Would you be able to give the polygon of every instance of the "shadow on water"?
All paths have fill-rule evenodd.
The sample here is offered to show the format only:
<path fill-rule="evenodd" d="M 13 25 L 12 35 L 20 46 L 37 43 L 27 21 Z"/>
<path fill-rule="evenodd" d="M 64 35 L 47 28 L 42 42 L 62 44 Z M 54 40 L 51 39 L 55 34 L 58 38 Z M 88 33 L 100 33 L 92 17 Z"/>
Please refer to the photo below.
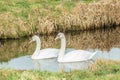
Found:
<path fill-rule="evenodd" d="M 51 60 L 44 60 L 34 61 L 28 56 L 24 56 L 26 55 L 30 55 L 34 52 L 35 48 L 35 43 L 30 44 L 25 47 L 26 43 L 27 45 L 29 41 L 29 38 L 25 38 L 27 39 L 12 40 L 8 40 L 0 41 L 0 68 L 10 68 L 23 70 L 23 69 L 27 70 L 34 69 L 46 70 L 51 71 L 58 71 L 66 69 L 64 70 L 67 71 L 71 71 L 72 69 L 76 70 L 77 69 L 87 69 L 90 65 L 89 63 L 91 62 L 84 62 L 64 64 L 58 64 L 56 60 L 53 59 L 53 61 Z M 98 58 L 109 59 L 116 60 L 120 60 L 120 35 L 120 27 L 116 27 L 112 29 L 99 30 L 93 31 L 83 31 L 67 33 L 64 35 L 66 35 L 67 43 L 67 47 L 76 49 L 80 49 L 87 50 L 92 52 L 96 50 L 100 51 L 99 52 L 96 57 L 98 60 Z M 50 47 L 55 48 L 60 48 L 60 40 L 56 41 L 54 41 L 54 39 L 57 34 L 53 35 L 47 36 L 40 36 L 42 43 L 42 48 L 46 48 Z M 41 67 L 37 67 L 38 64 Z M 76 65 L 75 67 L 71 65 Z M 52 64 L 47 64 L 50 63 Z M 108 53 L 110 54 L 107 54 Z"/>

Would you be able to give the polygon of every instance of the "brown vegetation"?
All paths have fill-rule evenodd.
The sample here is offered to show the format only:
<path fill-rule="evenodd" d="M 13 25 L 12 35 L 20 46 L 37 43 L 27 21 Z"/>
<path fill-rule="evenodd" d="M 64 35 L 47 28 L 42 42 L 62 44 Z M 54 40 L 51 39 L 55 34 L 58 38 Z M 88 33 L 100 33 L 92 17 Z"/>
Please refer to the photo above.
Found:
<path fill-rule="evenodd" d="M 108 28 L 120 25 L 120 1 L 118 0 L 101 0 L 97 2 L 88 3 L 88 4 L 80 2 L 74 7 L 72 9 L 68 10 L 65 9 L 64 6 L 56 6 L 55 9 L 52 10 L 51 6 L 45 5 L 47 7 L 43 9 L 40 9 L 32 6 L 30 11 L 25 18 L 19 17 L 14 16 L 11 12 L 8 12 L 0 13 L 0 38 L 18 38 L 24 36 L 26 36 L 38 33 L 39 34 L 50 34 L 54 32 L 58 32 L 60 31 L 64 32 L 66 31 L 85 30 L 101 28 Z M 15 12 L 18 13 L 22 11 L 18 10 Z M 64 5 L 63 3 L 62 5 Z"/>

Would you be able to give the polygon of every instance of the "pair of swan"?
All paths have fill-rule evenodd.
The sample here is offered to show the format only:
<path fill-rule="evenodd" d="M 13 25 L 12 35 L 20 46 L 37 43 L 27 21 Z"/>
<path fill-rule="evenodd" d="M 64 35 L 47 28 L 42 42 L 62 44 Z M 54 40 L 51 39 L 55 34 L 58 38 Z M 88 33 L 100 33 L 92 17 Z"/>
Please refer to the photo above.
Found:
<path fill-rule="evenodd" d="M 39 37 L 36 35 L 35 34 L 32 38 L 32 39 L 29 43 L 29 44 L 35 41 L 36 43 L 36 48 L 32 56 L 30 57 L 33 59 L 45 59 L 58 57 L 59 49 L 52 48 L 48 48 L 40 50 L 41 46 L 41 42 Z M 66 49 L 65 53 L 66 52 L 69 52 L 75 49 Z"/>
<path fill-rule="evenodd" d="M 61 39 L 61 48 L 60 49 L 50 48 L 40 50 L 41 44 L 40 38 L 39 37 L 35 35 L 33 36 L 31 41 L 30 42 L 30 43 L 34 41 L 36 41 L 36 48 L 32 56 L 30 57 L 33 59 L 42 59 L 51 58 L 58 57 L 57 60 L 59 62 L 71 62 L 82 61 L 91 60 L 93 57 L 97 52 L 92 53 L 87 51 L 81 50 L 75 50 L 71 51 L 66 54 L 65 55 L 66 45 L 66 39 L 64 34 L 63 33 L 59 33 L 55 39 L 55 40 L 60 39 Z"/>

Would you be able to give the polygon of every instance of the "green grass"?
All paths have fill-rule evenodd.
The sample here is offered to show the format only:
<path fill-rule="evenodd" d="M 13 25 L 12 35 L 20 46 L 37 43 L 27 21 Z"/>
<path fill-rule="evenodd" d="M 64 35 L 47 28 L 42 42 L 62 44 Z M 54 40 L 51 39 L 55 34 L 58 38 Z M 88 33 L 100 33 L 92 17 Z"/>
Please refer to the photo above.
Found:
<path fill-rule="evenodd" d="M 88 3 L 96 1 L 100 1 L 98 0 L 83 0 L 83 2 Z"/>
<path fill-rule="evenodd" d="M 3 80 L 119 80 L 120 78 L 119 79 L 120 73 L 120 62 L 110 61 L 98 60 L 100 61 L 97 61 L 94 65 L 95 67 L 91 69 L 85 70 L 73 71 L 68 73 L 66 72 L 51 72 L 43 71 L 45 72 L 37 71 L 25 71 L 11 70 L 7 70 L 1 69 L 0 72 L 0 78 Z"/>
<path fill-rule="evenodd" d="M 0 38 L 4 39 L 9 38 L 20 38 L 20 37 L 32 35 L 37 33 L 40 34 L 49 34 L 60 31 L 73 31 L 78 30 L 76 31 L 85 30 L 96 29 L 105 27 L 105 28 L 113 26 L 113 25 L 118 26 L 120 25 L 120 22 L 118 17 L 120 12 L 118 9 L 119 9 L 119 2 L 116 1 L 118 0 L 114 0 L 117 2 L 110 0 L 110 2 L 105 1 L 101 3 L 100 1 L 96 0 L 83 0 L 85 1 L 74 0 L 68 1 L 70 0 L 0 0 L 0 22 L 1 20 L 0 27 Z M 95 1 L 99 1 L 94 3 L 91 3 Z M 114 8 L 112 4 L 116 5 L 114 6 Z"/>
<path fill-rule="evenodd" d="M 46 9 L 51 11 L 55 11 L 55 8 L 59 5 L 64 4 L 62 6 L 69 10 L 70 9 L 75 6 L 76 3 L 77 5 L 77 1 L 72 0 L 74 1 L 63 1 L 62 3 L 62 0 L 51 0 L 53 1 L 49 0 L 0 0 L 0 13 L 9 12 L 11 12 L 13 15 L 18 16 L 26 17 L 31 10 L 36 8 L 39 9 L 37 8 L 42 9 Z M 96 0 L 85 0 L 85 2 L 89 2 L 94 1 Z"/>

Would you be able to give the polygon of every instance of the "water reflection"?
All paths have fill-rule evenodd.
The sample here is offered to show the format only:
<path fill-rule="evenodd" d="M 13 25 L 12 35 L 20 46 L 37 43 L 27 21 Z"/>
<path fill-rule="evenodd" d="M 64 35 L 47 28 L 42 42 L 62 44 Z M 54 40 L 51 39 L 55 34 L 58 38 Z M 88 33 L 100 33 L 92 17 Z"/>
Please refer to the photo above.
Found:
<path fill-rule="evenodd" d="M 120 48 L 112 48 L 109 52 L 107 51 L 100 51 L 99 49 L 99 54 L 97 54 L 96 58 L 99 59 L 103 59 L 110 60 L 108 59 L 113 60 L 120 61 Z"/>
<path fill-rule="evenodd" d="M 30 56 L 21 56 L 23 57 L 14 58 L 10 60 L 7 62 L 1 62 L 0 64 L 0 68 L 10 69 L 23 70 L 29 70 L 34 68 L 34 64 L 33 66 L 34 62 L 33 64 L 31 57 L 30 59 Z"/>
<path fill-rule="evenodd" d="M 32 60 L 34 61 L 35 69 L 36 70 L 45 71 L 58 72 L 64 72 L 62 71 L 67 72 L 69 72 L 75 70 L 80 70 L 87 69 L 91 66 L 89 65 L 92 65 L 93 62 L 92 61 L 78 62 L 73 63 L 75 62 L 69 63 L 58 63 L 56 58 L 52 59 L 48 59 L 38 60 Z"/>
<path fill-rule="evenodd" d="M 114 47 L 116 47 L 120 48 L 120 27 L 117 27 L 113 29 L 100 30 L 92 31 L 86 31 L 72 32 L 68 34 L 64 34 L 66 35 L 67 43 L 67 47 L 70 47 L 76 49 L 83 49 L 85 50 L 90 48 L 93 49 L 99 49 L 103 51 L 105 50 L 109 50 Z M 14 40 L 10 40 L 0 41 L 0 62 L 5 61 L 7 61 L 11 59 L 12 58 L 13 58 L 26 55 L 30 55 L 34 52 L 35 48 L 35 43 L 32 44 L 27 46 L 28 47 L 23 47 L 29 42 L 29 38 L 23 38 L 25 39 Z M 55 37 L 57 33 L 54 35 L 44 36 L 40 36 L 41 38 L 42 44 L 42 48 L 49 48 L 47 47 L 54 48 L 60 48 L 60 40 L 56 41 L 55 43 L 54 38 Z"/>
<path fill-rule="evenodd" d="M 46 71 L 55 72 L 59 72 L 63 71 L 68 72 L 75 70 L 85 70 L 89 68 L 94 62 L 95 61 L 85 61 L 81 62 L 65 63 L 59 63 L 57 62 L 57 58 L 48 59 L 38 60 L 33 60 L 29 57 L 31 56 L 21 56 L 23 57 L 14 58 L 10 60 L 7 62 L 1 62 L 0 65 L 0 69 L 9 69 L 24 70 L 35 70 Z M 109 52 L 107 51 L 103 51 L 97 50 L 95 51 L 99 51 L 97 55 L 95 57 L 96 59 L 100 59 L 115 60 L 120 61 L 120 49 L 118 48 L 112 48 Z M 87 51 L 94 52 L 92 51 L 94 50 L 90 49 Z"/>
<path fill-rule="evenodd" d="M 53 59 L 49 59 L 37 60 L 32 60 L 34 61 L 35 69 L 36 70 L 44 71 L 48 71 L 55 72 L 59 70 L 59 68 L 57 64 L 57 59 L 55 58 L 51 58 Z"/>
<path fill-rule="evenodd" d="M 78 70 L 86 70 L 92 65 L 93 61 L 81 61 L 83 62 L 78 62 L 64 63 L 58 63 L 60 71 L 64 72 L 68 72 Z"/>
<path fill-rule="evenodd" d="M 0 63 L 0 69 L 8 69 L 23 70 L 36 70 L 43 71 L 58 72 L 62 72 L 60 71 L 69 72 L 75 70 L 85 69 L 89 69 L 87 68 L 91 65 L 89 64 L 93 64 L 89 61 L 83 62 L 69 63 L 58 63 L 56 58 L 50 59 L 37 60 L 33 60 L 28 56 L 24 56 L 22 57 L 16 58 L 9 60 L 11 61 L 5 62 Z"/>

